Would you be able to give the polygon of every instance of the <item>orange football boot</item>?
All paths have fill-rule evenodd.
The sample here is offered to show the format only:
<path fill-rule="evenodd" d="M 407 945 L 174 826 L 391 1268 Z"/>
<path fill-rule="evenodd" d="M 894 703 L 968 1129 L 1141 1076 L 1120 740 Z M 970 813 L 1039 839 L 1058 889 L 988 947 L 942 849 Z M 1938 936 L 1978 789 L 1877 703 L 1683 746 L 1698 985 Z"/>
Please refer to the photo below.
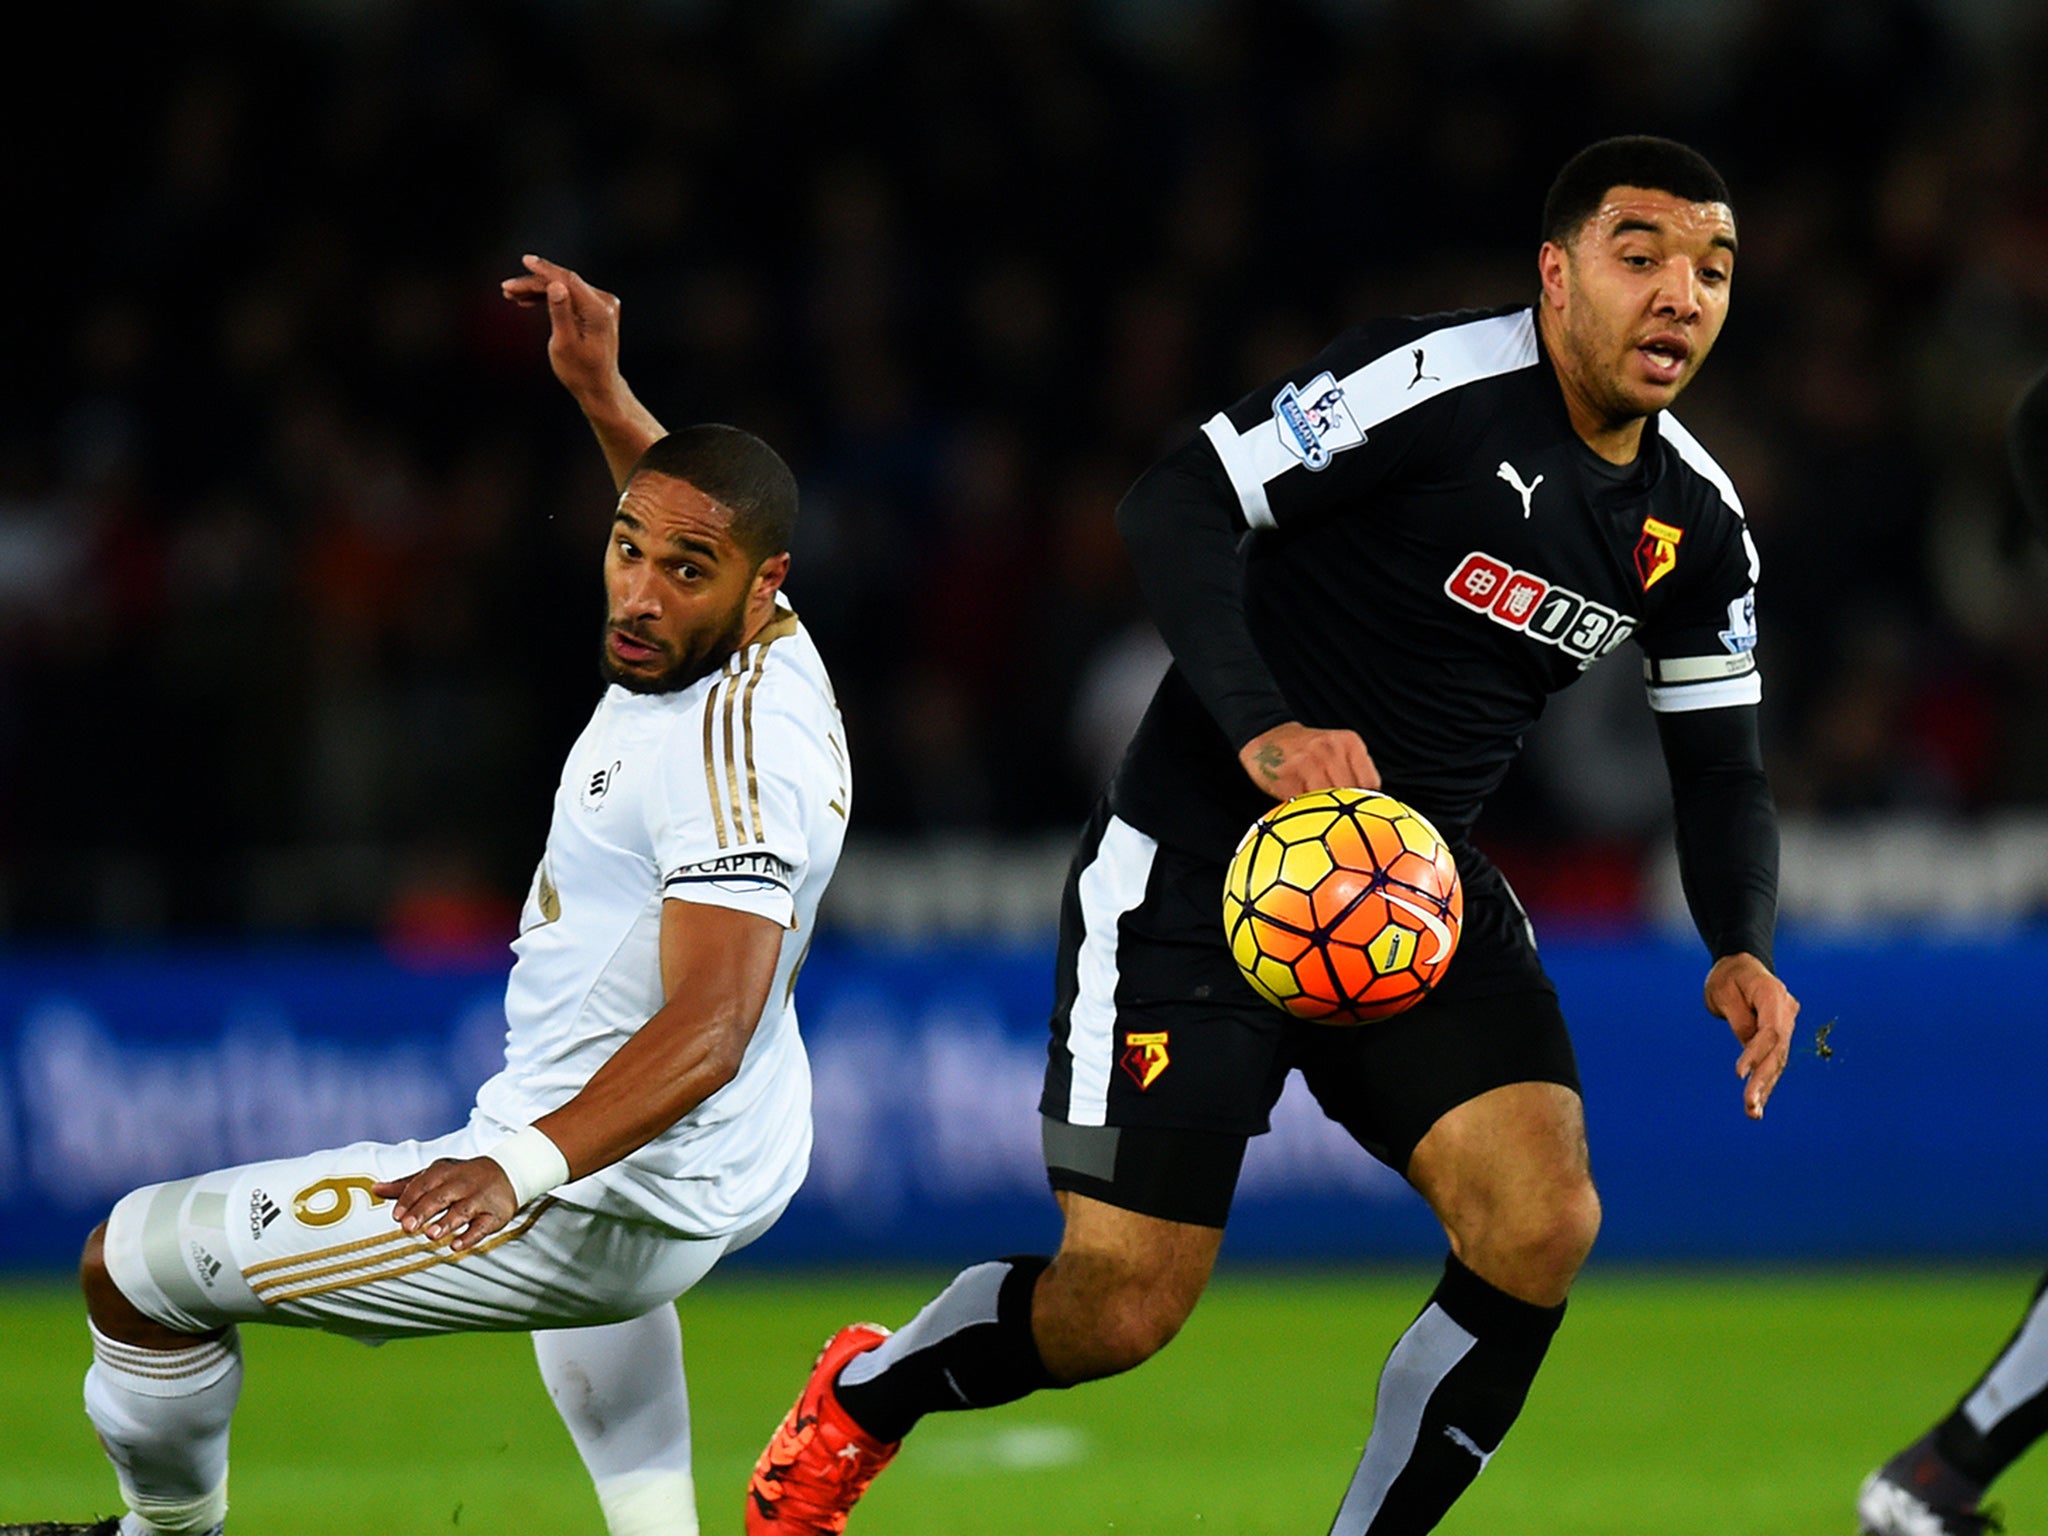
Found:
<path fill-rule="evenodd" d="M 826 1343 L 801 1394 L 758 1459 L 749 1485 L 745 1526 L 747 1536 L 842 1536 L 850 1511 L 876 1475 L 891 1461 L 902 1444 L 880 1442 L 859 1428 L 840 1403 L 833 1388 L 840 1371 L 855 1356 L 879 1346 L 889 1335 L 889 1330 L 867 1322 L 843 1328 Z"/>

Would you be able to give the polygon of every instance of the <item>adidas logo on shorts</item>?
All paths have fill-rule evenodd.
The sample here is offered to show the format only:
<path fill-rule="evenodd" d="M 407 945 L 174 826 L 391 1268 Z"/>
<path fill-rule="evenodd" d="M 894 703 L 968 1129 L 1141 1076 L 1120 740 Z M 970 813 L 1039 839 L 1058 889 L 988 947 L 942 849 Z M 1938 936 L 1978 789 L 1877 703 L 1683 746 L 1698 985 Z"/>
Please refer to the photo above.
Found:
<path fill-rule="evenodd" d="M 281 1210 L 263 1190 L 252 1191 L 249 1210 L 249 1222 L 252 1238 L 260 1241 L 265 1229 L 281 1215 Z"/>

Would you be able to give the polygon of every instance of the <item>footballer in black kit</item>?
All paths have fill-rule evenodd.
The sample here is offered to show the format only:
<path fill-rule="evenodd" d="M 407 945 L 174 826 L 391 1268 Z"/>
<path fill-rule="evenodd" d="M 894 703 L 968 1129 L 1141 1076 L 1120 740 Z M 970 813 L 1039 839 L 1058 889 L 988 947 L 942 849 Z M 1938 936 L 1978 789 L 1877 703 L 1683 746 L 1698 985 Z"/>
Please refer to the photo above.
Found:
<path fill-rule="evenodd" d="M 1139 479 L 1118 510 L 1119 530 L 1174 661 L 1084 834 L 1063 897 L 1052 1039 L 1041 1106 L 1046 1162 L 1064 1222 L 1056 1256 L 1017 1255 L 971 1266 L 895 1334 L 861 1323 L 836 1334 L 756 1467 L 749 1491 L 749 1536 L 832 1534 L 924 1413 L 991 1406 L 1134 1368 L 1171 1341 L 1209 1282 L 1246 1147 L 1297 1068 L 1324 1110 L 1416 1188 L 1443 1224 L 1450 1249 L 1440 1282 L 1381 1368 L 1370 1435 L 1331 1526 L 1332 1536 L 1417 1536 L 1432 1529 L 1504 1441 L 1545 1355 L 1600 1222 L 1570 1037 L 1525 913 L 1468 833 L 1550 695 L 1593 665 L 1642 665 L 1670 771 L 1685 892 L 1712 957 L 1703 1000 L 1736 1034 L 1745 1111 L 1759 1118 L 1788 1056 L 1798 1004 L 1771 969 L 1779 840 L 1758 744 L 1754 551 L 1730 480 L 1667 410 L 1711 350 L 1727 311 L 1737 238 L 1726 186 L 1703 157 L 1666 139 L 1626 138 L 1593 144 L 1564 166 L 1546 199 L 1534 305 L 1370 323 L 1216 417 Z M 1276 800 L 1334 786 L 1384 787 L 1428 817 L 1453 845 L 1466 897 L 1460 948 L 1433 990 L 1405 1014 L 1352 1028 L 1302 1022 L 1259 999 L 1234 965 L 1221 919 L 1224 872 L 1237 841 Z"/>
<path fill-rule="evenodd" d="M 1530 308 L 1382 321 L 1355 328 L 1280 383 L 1250 394 L 1150 472 L 1128 496 L 1119 518 L 1175 658 L 1089 830 L 1065 899 L 1054 1048 L 1043 1102 L 1055 1185 L 1107 1198 L 1119 1178 L 1147 1184 L 1137 1210 L 1222 1226 L 1245 1134 L 1261 1132 L 1291 1066 L 1300 1066 L 1323 1106 L 1396 1170 L 1443 1111 L 1505 1082 L 1577 1083 L 1569 1040 L 1519 903 L 1466 834 L 1551 694 L 1633 640 L 1671 767 L 1688 892 L 1713 953 L 1771 956 L 1777 838 L 1755 730 L 1755 550 L 1729 479 L 1672 416 L 1650 418 L 1633 464 L 1607 464 L 1574 431 Z M 1409 1013 L 1356 1030 L 1296 1022 L 1258 997 L 1236 972 L 1218 918 L 1224 868 L 1244 830 L 1272 803 L 1241 767 L 1235 746 L 1288 719 L 1356 731 L 1370 746 L 1384 789 L 1424 813 L 1453 846 L 1467 899 L 1459 953 L 1432 994 Z M 1234 1135 L 1189 1176 L 1185 1142 L 1167 1166 L 1110 1168 L 1108 1139 L 1077 1127 L 1166 1126 Z M 1081 947 L 1114 928 L 1114 1040 L 1104 1038 L 1083 994 Z M 1131 1035 L 1165 1033 L 1172 1066 L 1150 1082 L 1101 1066 Z M 1235 578 L 1242 584 L 1243 634 L 1214 622 L 1208 594 Z"/>

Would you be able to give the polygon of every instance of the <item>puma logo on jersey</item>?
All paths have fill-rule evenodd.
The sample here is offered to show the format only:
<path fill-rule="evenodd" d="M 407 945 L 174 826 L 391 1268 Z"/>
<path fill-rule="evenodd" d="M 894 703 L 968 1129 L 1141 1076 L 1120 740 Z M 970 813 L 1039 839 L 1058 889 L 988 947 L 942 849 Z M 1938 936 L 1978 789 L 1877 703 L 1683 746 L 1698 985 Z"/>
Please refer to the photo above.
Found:
<path fill-rule="evenodd" d="M 1534 481 L 1525 485 L 1517 472 L 1509 462 L 1503 460 L 1497 468 L 1497 477 L 1509 484 L 1520 495 L 1525 519 L 1531 515 L 1533 493 L 1543 482 L 1545 477 L 1541 474 L 1537 475 Z"/>
<path fill-rule="evenodd" d="M 1495 623 L 1576 657 L 1581 671 L 1622 644 L 1637 629 L 1636 619 L 1476 550 L 1463 559 L 1445 584 L 1446 594 L 1466 608 L 1482 614 Z"/>

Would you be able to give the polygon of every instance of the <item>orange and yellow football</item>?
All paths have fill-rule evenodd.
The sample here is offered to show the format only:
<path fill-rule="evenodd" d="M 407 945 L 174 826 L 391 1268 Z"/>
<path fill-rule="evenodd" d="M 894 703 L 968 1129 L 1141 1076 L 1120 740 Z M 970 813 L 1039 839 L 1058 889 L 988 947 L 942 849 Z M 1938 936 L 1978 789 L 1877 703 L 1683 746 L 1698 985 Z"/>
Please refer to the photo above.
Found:
<path fill-rule="evenodd" d="M 1356 1024 L 1393 1016 L 1420 1001 L 1440 979 L 1458 947 L 1464 899 L 1452 853 L 1431 824 L 1402 801 L 1372 790 L 1336 788 L 1299 795 L 1268 810 L 1245 834 L 1231 860 L 1222 901 L 1225 932 L 1235 961 L 1255 992 L 1296 1017 L 1328 1024 Z"/>

